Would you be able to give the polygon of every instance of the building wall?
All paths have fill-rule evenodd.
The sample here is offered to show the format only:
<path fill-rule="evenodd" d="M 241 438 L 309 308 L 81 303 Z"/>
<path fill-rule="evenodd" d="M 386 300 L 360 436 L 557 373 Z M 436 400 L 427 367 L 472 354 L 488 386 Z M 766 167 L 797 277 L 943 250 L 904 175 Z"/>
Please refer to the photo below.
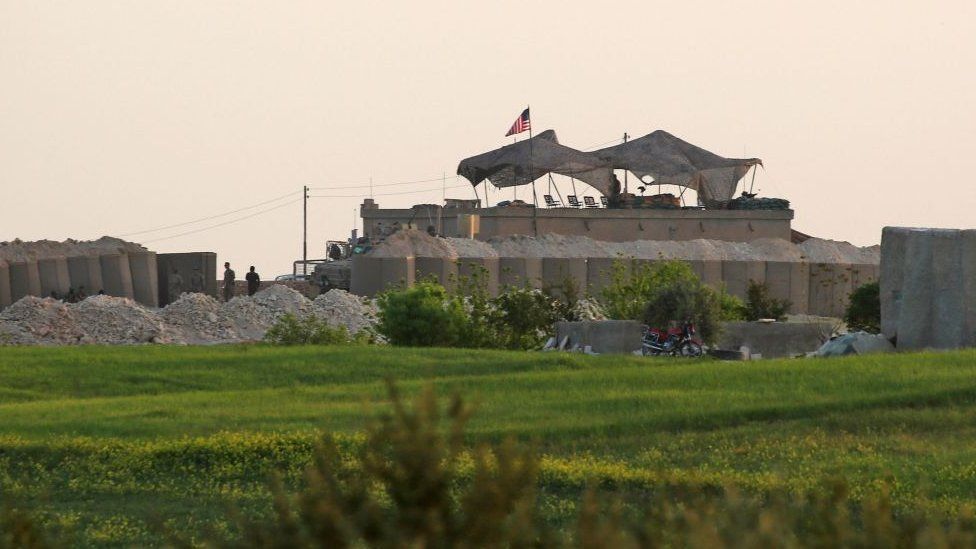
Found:
<path fill-rule="evenodd" d="M 444 208 L 437 205 L 419 205 L 411 209 L 381 209 L 374 201 L 366 200 L 361 208 L 364 236 L 377 239 L 386 231 L 398 227 L 411 227 L 426 231 L 429 225 L 437 232 L 446 236 L 467 236 L 459 226 L 471 226 L 463 220 L 467 217 L 476 216 L 477 233 L 472 236 L 483 241 L 495 236 L 556 234 L 587 236 L 596 240 L 615 242 L 639 240 L 691 240 L 700 238 L 741 242 L 764 238 L 779 238 L 789 240 L 793 210 L 770 211 L 708 210 L 604 209 L 494 207 L 478 209 Z"/>

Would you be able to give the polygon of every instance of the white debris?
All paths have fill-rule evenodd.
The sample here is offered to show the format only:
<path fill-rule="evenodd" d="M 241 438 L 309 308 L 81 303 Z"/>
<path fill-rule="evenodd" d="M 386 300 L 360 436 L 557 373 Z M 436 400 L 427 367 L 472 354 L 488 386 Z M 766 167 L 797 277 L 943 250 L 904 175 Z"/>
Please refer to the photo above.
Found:
<path fill-rule="evenodd" d="M 95 295 L 87 298 L 79 303 L 66 305 L 74 313 L 79 328 L 86 334 L 83 343 L 110 344 L 172 343 L 171 333 L 158 314 L 127 298 L 102 295 Z"/>
<path fill-rule="evenodd" d="M 353 295 L 346 291 L 339 289 L 333 289 L 317 297 L 312 304 L 312 313 L 317 317 L 326 321 L 333 326 L 345 326 L 352 335 L 364 330 L 371 329 L 377 323 L 377 311 L 375 305 L 370 301 Z"/>

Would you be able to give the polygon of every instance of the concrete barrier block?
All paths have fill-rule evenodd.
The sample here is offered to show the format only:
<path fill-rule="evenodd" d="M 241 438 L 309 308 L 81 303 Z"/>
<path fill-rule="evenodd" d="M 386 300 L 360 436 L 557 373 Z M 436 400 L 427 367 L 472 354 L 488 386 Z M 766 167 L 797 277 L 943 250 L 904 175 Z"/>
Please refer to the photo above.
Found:
<path fill-rule="evenodd" d="M 933 314 L 934 288 L 935 283 L 933 266 L 934 262 L 932 240 L 927 230 L 915 230 L 909 232 L 906 238 L 904 251 L 905 265 L 900 291 L 901 295 L 897 327 L 897 348 L 912 349 L 926 348 L 933 338 L 934 322 L 939 321 Z"/>
<path fill-rule="evenodd" d="M 0 261 L 0 310 L 12 304 L 12 296 L 10 282 L 10 272 L 8 264 L 4 261 Z"/>
<path fill-rule="evenodd" d="M 966 338 L 966 301 L 963 297 L 962 263 L 963 241 L 962 231 L 948 230 L 933 231 L 926 237 L 932 249 L 932 278 L 930 282 L 932 289 L 932 301 L 931 306 L 932 322 L 937 324 L 932 326 L 928 346 L 943 349 L 959 347 Z"/>
<path fill-rule="evenodd" d="M 833 301 L 833 269 L 831 264 L 810 264 L 809 291 L 809 301 L 808 310 L 809 314 L 824 316 L 831 316 Z"/>
<path fill-rule="evenodd" d="M 39 259 L 37 262 L 41 287 L 40 292 L 41 297 L 47 297 L 55 293 L 63 298 L 68 292 L 70 288 L 70 280 L 68 272 L 66 257 L 58 257 Z"/>
<path fill-rule="evenodd" d="M 542 272 L 543 288 L 550 289 L 554 296 L 565 299 L 566 295 L 563 289 L 566 284 L 574 285 L 578 295 L 583 296 L 586 290 L 587 278 L 587 263 L 585 258 L 557 258 L 547 257 L 542 259 Z"/>
<path fill-rule="evenodd" d="M 98 294 L 96 293 L 103 288 L 100 262 L 98 256 L 76 256 L 67 258 L 70 283 L 71 287 L 77 290 L 83 290 L 86 295 Z"/>
<path fill-rule="evenodd" d="M 37 262 L 29 259 L 28 261 L 12 262 L 8 264 L 11 290 L 11 300 L 15 302 L 28 295 L 41 296 L 41 290 L 40 277 Z"/>
<path fill-rule="evenodd" d="M 897 331 L 906 258 L 906 251 L 907 239 L 910 229 L 898 227 L 884 227 L 882 233 L 880 273 L 881 328 L 883 333 L 889 340 L 897 337 Z"/>
<path fill-rule="evenodd" d="M 526 286 L 537 289 L 542 287 L 542 258 L 534 257 L 503 257 L 499 259 L 499 284 L 501 288 L 511 287 L 516 288 L 526 287 Z"/>
<path fill-rule="evenodd" d="M 458 274 L 458 263 L 454 258 L 440 257 L 415 257 L 415 264 L 416 269 L 415 280 L 418 282 L 425 280 L 433 279 L 446 288 L 453 288 L 457 280 Z"/>
<path fill-rule="evenodd" d="M 133 253 L 129 252 L 128 257 L 132 279 L 134 299 L 141 304 L 150 307 L 159 307 L 159 292 L 156 254 L 152 252 Z"/>
<path fill-rule="evenodd" d="M 604 320 L 606 321 L 557 322 L 555 326 L 557 342 L 569 337 L 569 347 L 577 346 L 581 348 L 590 345 L 595 353 L 618 354 L 629 354 L 641 348 L 641 322 L 626 320 Z"/>
<path fill-rule="evenodd" d="M 99 257 L 104 287 L 103 288 L 104 292 L 108 295 L 133 299 L 134 295 L 132 284 L 132 277 L 127 254 L 106 254 Z"/>
<path fill-rule="evenodd" d="M 371 297 L 393 287 L 411 287 L 415 282 L 416 265 L 414 257 L 375 257 L 368 255 L 353 255 L 352 269 L 351 292 L 355 294 Z"/>
<path fill-rule="evenodd" d="M 469 289 L 472 284 L 482 284 L 490 297 L 498 296 L 499 279 L 499 258 L 495 257 L 477 257 L 473 258 L 459 257 L 457 261 L 458 271 L 459 288 L 464 292 L 466 285 Z"/>
<path fill-rule="evenodd" d="M 720 260 L 697 260 L 692 262 L 693 264 L 701 264 L 701 274 L 699 276 L 703 283 L 712 287 L 717 288 L 723 285 L 723 262 Z"/>

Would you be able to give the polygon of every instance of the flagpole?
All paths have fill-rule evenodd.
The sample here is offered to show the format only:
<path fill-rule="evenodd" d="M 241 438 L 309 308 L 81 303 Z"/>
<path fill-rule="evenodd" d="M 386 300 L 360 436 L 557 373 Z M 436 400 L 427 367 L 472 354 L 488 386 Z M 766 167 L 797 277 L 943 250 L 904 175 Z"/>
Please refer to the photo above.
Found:
<path fill-rule="evenodd" d="M 531 182 L 533 195 L 533 230 L 535 236 L 538 236 L 537 218 L 538 204 L 538 199 L 536 189 L 533 167 L 533 133 L 531 123 L 531 118 L 530 105 L 527 105 L 526 111 L 528 115 L 529 125 L 529 150 L 530 154 L 529 169 L 529 177 L 531 178 Z"/>

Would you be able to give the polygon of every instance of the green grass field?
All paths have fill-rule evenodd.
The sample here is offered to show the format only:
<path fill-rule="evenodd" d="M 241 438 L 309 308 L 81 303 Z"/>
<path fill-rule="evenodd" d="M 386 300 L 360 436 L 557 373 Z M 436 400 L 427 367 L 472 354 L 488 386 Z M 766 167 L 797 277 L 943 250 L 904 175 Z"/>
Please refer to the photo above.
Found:
<path fill-rule="evenodd" d="M 543 507 L 553 522 L 572 520 L 579 494 L 588 480 L 598 480 L 609 490 L 636 493 L 669 482 L 743 487 L 748 490 L 785 489 L 798 492 L 817 490 L 830 476 L 847 478 L 855 497 L 884 488 L 890 490 L 896 505 L 941 513 L 976 504 L 976 352 L 888 355 L 825 360 L 766 361 L 743 363 L 464 350 L 420 350 L 384 347 L 282 348 L 259 346 L 220 347 L 0 348 L 0 490 L 4 499 L 33 508 L 50 528 L 63 529 L 83 544 L 151 544 L 165 528 L 186 532 L 204 528 L 225 529 L 228 508 L 255 514 L 268 512 L 267 481 L 274 470 L 294 480 L 309 458 L 320 430 L 342 434 L 342 443 L 353 447 L 365 421 L 386 403 L 385 379 L 392 378 L 408 393 L 431 383 L 442 397 L 458 391 L 478 409 L 468 431 L 473 442 L 495 442 L 511 436 L 535 446 L 543 457 Z"/>

